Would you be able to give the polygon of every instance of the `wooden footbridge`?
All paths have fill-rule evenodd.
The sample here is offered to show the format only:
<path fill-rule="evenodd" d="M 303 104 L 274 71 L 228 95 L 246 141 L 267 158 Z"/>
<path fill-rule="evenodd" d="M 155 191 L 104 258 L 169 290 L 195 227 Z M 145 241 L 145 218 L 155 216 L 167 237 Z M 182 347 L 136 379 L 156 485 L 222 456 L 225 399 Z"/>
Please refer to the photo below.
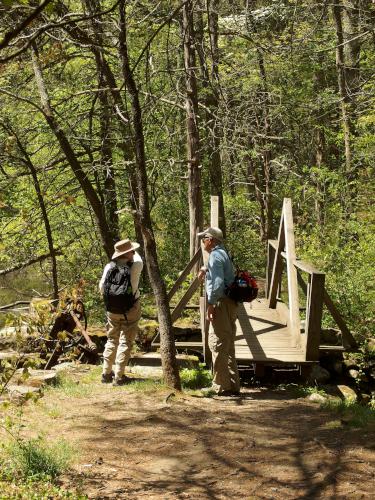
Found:
<path fill-rule="evenodd" d="M 265 365 L 295 365 L 302 369 L 318 361 L 322 351 L 341 351 L 354 348 L 356 344 L 354 339 L 330 297 L 325 287 L 325 274 L 310 264 L 297 258 L 295 249 L 294 230 L 291 200 L 286 198 L 283 203 L 283 207 L 277 240 L 268 240 L 268 254 L 265 285 L 265 297 L 257 299 L 251 303 L 239 304 L 235 350 L 237 362 L 240 366 L 253 365 L 256 372 L 261 374 Z M 202 339 L 194 342 L 176 342 L 177 350 L 202 350 L 206 363 L 210 363 L 211 356 L 208 347 L 208 324 L 206 318 L 206 302 L 204 288 L 195 277 L 186 292 L 172 311 L 172 322 L 176 321 L 195 293 L 201 287 L 200 307 Z M 321 345 L 321 325 L 324 306 L 330 312 L 341 332 L 342 345 Z M 168 295 L 171 303 L 176 292 L 194 269 L 209 257 L 201 247 L 181 274 Z M 211 197 L 211 226 L 218 226 L 218 197 Z"/>

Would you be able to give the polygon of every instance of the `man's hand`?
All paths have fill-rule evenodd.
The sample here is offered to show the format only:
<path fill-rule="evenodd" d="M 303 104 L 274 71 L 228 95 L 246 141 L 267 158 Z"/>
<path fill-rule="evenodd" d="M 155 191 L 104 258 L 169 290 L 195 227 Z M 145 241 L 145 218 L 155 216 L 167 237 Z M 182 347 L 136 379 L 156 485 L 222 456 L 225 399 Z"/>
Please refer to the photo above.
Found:
<path fill-rule="evenodd" d="M 215 310 L 215 306 L 211 304 L 208 304 L 207 307 L 207 318 L 209 322 L 212 322 L 214 318 Z"/>
<path fill-rule="evenodd" d="M 198 273 L 198 278 L 200 282 L 203 282 L 205 278 L 206 272 L 206 270 L 202 269 L 200 269 Z"/>

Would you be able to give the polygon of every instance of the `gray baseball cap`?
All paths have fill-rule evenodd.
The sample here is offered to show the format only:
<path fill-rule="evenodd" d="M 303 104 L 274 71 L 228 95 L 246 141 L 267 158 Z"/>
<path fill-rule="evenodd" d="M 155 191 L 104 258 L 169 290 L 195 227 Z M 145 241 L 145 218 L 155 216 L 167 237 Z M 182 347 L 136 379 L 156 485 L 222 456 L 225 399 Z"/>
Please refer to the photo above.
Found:
<path fill-rule="evenodd" d="M 210 236 L 211 237 L 219 241 L 222 241 L 223 239 L 223 234 L 220 228 L 216 227 L 209 227 L 203 231 L 198 233 L 198 237 Z"/>

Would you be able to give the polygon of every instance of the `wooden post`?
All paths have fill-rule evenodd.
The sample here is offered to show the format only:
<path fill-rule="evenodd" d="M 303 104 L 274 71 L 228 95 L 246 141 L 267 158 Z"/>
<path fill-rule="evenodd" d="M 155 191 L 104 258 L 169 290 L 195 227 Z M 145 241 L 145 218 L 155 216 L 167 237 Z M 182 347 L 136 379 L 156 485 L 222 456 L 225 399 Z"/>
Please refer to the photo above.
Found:
<path fill-rule="evenodd" d="M 168 297 L 169 302 L 170 302 L 172 298 L 181 285 L 188 275 L 194 268 L 195 265 L 198 264 L 202 256 L 202 251 L 200 247 L 199 247 L 196 253 L 182 272 L 170 290 L 167 295 Z"/>
<path fill-rule="evenodd" d="M 284 206 L 283 208 L 279 228 L 277 248 L 275 252 L 275 256 L 273 266 L 272 275 L 270 283 L 268 298 L 269 298 L 269 307 L 275 310 L 277 302 L 277 294 L 279 286 L 281 280 L 282 270 L 283 263 L 281 254 L 284 248 L 285 241 L 284 222 Z"/>
<path fill-rule="evenodd" d="M 203 352 L 204 360 L 207 366 L 210 366 L 212 361 L 212 355 L 208 345 L 208 330 L 209 326 L 208 322 L 206 318 L 206 297 L 204 296 L 200 298 L 200 308 L 201 326 L 202 336 Z"/>
<path fill-rule="evenodd" d="M 310 276 L 309 285 L 307 289 L 306 322 L 306 360 L 311 361 L 315 361 L 319 359 L 319 350 L 321 327 L 322 314 L 323 310 L 324 297 L 325 275 L 322 273 L 312 273 Z"/>
<path fill-rule="evenodd" d="M 188 289 L 180 300 L 171 314 L 171 318 L 172 324 L 181 316 L 183 310 L 195 292 L 199 287 L 200 283 L 198 277 L 195 277 L 195 278 L 190 285 Z"/>
<path fill-rule="evenodd" d="M 297 271 L 294 265 L 296 259 L 294 233 L 294 228 L 292 212 L 291 199 L 285 197 L 283 207 L 285 231 L 285 244 L 287 268 L 288 290 L 289 320 L 289 327 L 291 332 L 293 345 L 296 347 L 300 345 L 301 339 L 300 325 L 299 306 L 298 284 L 297 279 Z"/>
<path fill-rule="evenodd" d="M 219 197 L 217 196 L 211 196 L 211 205 L 210 226 L 212 227 L 219 227 Z"/>
<path fill-rule="evenodd" d="M 267 262 L 266 277 L 266 286 L 265 295 L 267 299 L 269 297 L 272 274 L 274 263 L 276 251 L 272 244 L 271 245 L 270 240 L 268 240 Z"/>

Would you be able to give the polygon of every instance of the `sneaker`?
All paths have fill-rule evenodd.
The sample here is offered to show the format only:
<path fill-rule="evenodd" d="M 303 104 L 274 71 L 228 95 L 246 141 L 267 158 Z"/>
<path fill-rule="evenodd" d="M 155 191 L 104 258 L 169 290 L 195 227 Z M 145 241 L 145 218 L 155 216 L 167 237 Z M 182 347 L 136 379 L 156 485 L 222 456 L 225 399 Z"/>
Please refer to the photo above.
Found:
<path fill-rule="evenodd" d="M 114 377 L 114 373 L 112 372 L 108 373 L 110 374 L 102 374 L 101 378 L 101 382 L 104 383 L 110 383 L 112 382 Z"/>
<path fill-rule="evenodd" d="M 122 386 L 127 384 L 130 382 L 130 378 L 124 375 L 123 375 L 119 378 L 114 378 L 112 386 Z"/>

